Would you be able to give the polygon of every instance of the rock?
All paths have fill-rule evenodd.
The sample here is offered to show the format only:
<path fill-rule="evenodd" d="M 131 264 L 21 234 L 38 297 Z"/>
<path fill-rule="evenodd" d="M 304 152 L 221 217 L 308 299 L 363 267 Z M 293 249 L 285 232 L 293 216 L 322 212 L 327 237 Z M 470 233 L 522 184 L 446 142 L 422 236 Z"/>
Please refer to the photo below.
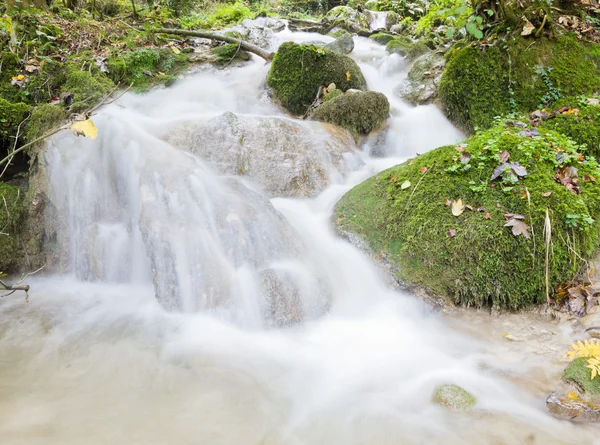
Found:
<path fill-rule="evenodd" d="M 326 20 L 333 25 L 353 33 L 363 30 L 368 30 L 370 26 L 370 20 L 367 15 L 347 6 L 337 6 L 329 11 L 325 17 Z"/>
<path fill-rule="evenodd" d="M 393 33 L 394 34 L 401 34 L 404 29 L 404 27 L 400 24 L 395 24 L 390 27 L 389 31 Z"/>
<path fill-rule="evenodd" d="M 462 411 L 469 410 L 475 406 L 477 402 L 476 398 L 468 392 L 459 386 L 452 384 L 448 384 L 440 387 L 436 390 L 433 396 L 433 401 L 438 404 L 446 408 L 453 410 L 458 410 Z"/>
<path fill-rule="evenodd" d="M 312 115 L 312 119 L 330 123 L 338 125 L 348 130 L 356 137 L 359 135 L 366 135 L 380 126 L 386 121 L 389 114 L 390 106 L 388 100 L 382 93 L 369 91 L 367 92 L 351 93 L 347 93 L 326 101 L 321 105 L 315 109 Z"/>
<path fill-rule="evenodd" d="M 595 312 L 579 319 L 580 323 L 582 324 L 584 328 L 586 333 L 592 337 L 600 339 L 600 312 Z"/>
<path fill-rule="evenodd" d="M 234 62 L 238 62 L 249 61 L 251 57 L 249 53 L 243 50 L 236 44 L 226 44 L 211 48 L 211 53 L 214 58 L 214 62 L 218 65 L 225 65 L 230 64 Z"/>
<path fill-rule="evenodd" d="M 373 34 L 369 37 L 374 40 L 378 43 L 382 45 L 386 45 L 389 41 L 397 39 L 396 38 L 396 37 L 392 35 L 385 32 L 379 32 L 374 34 Z"/>
<path fill-rule="evenodd" d="M 594 405 L 577 398 L 571 398 L 567 396 L 563 396 L 561 397 L 554 393 L 551 393 L 546 400 L 546 406 L 549 413 L 553 416 L 560 419 L 576 422 L 600 422 L 600 408 Z"/>
<path fill-rule="evenodd" d="M 600 378 L 591 379 L 591 370 L 587 368 L 588 362 L 588 358 L 578 358 L 569 363 L 563 374 L 563 379 L 566 383 L 570 383 L 576 386 L 582 392 L 590 397 L 600 397 Z"/>
<path fill-rule="evenodd" d="M 335 221 L 341 231 L 352 232 L 362 237 L 377 255 L 389 254 L 399 271 L 398 279 L 407 285 L 420 286 L 432 294 L 442 296 L 457 304 L 468 306 L 496 306 L 514 310 L 544 303 L 546 270 L 544 261 L 531 264 L 531 255 L 535 255 L 533 244 L 523 232 L 515 234 L 507 225 L 506 208 L 526 216 L 529 207 L 539 218 L 524 217 L 521 228 L 535 233 L 543 233 L 545 211 L 548 207 L 558 222 L 567 217 L 568 207 L 583 205 L 582 210 L 600 208 L 600 184 L 588 180 L 586 193 L 574 194 L 555 180 L 554 166 L 541 161 L 544 155 L 555 156 L 555 139 L 575 157 L 579 146 L 566 137 L 555 132 L 542 133 L 535 139 L 517 135 L 523 129 L 498 122 L 496 126 L 466 140 L 459 150 L 468 145 L 469 156 L 462 160 L 455 144 L 434 149 L 370 178 L 345 194 L 335 206 Z M 549 283 L 552 288 L 576 275 L 600 244 L 600 240 L 590 232 L 579 231 L 580 247 L 576 247 L 578 261 L 574 264 L 567 258 L 572 247 L 566 240 L 570 229 L 556 225 L 552 227 L 554 260 L 548 266 Z M 498 165 L 497 160 L 486 160 L 479 164 L 479 159 L 486 159 L 489 140 L 494 140 L 496 152 L 508 151 L 512 162 L 517 162 L 537 173 L 517 179 L 518 187 L 527 188 L 531 197 L 530 204 L 525 202 L 518 193 L 507 193 L 487 182 Z M 445 200 L 456 201 L 460 198 L 467 207 L 458 217 L 453 215 L 449 206 L 444 206 Z M 577 160 L 575 165 L 581 177 L 596 168 Z M 525 144 L 541 156 L 539 160 L 523 154 L 516 147 Z M 509 273 L 498 273 L 499 264 L 513 264 Z M 561 199 L 553 202 L 542 195 L 549 191 Z M 479 168 L 464 168 L 475 160 Z M 412 185 L 407 188 L 400 187 L 407 182 Z"/>
<path fill-rule="evenodd" d="M 351 34 L 347 32 L 343 32 L 345 33 L 340 33 L 339 37 L 337 37 L 335 41 L 325 45 L 325 48 L 342 54 L 348 54 L 352 52 L 354 48 L 354 41 Z"/>
<path fill-rule="evenodd" d="M 335 83 L 338 89 L 345 91 L 351 88 L 366 89 L 366 81 L 356 62 L 349 57 L 314 45 L 298 44 L 287 42 L 280 46 L 274 59 L 267 77 L 267 85 L 272 89 L 274 97 L 287 109 L 294 114 L 301 115 L 305 113 L 313 102 L 320 87 Z"/>
<path fill-rule="evenodd" d="M 434 53 L 429 53 L 419 58 L 411 68 L 406 79 L 399 87 L 396 91 L 404 100 L 414 105 L 421 105 L 434 103 L 437 98 L 437 88 L 443 72 L 445 64 L 444 57 Z"/>
<path fill-rule="evenodd" d="M 287 118 L 262 116 L 242 115 L 227 112 L 201 121 L 197 120 L 169 130 L 169 134 L 165 138 L 172 144 L 188 150 L 199 155 L 223 173 L 246 176 L 263 187 L 273 196 L 311 196 L 325 189 L 329 183 L 331 172 L 344 173 L 348 170 L 348 163 L 359 157 L 353 153 L 358 150 L 349 132 L 331 126 L 309 121 L 295 121 Z"/>
<path fill-rule="evenodd" d="M 398 54 L 404 57 L 407 57 L 409 61 L 415 60 L 417 58 L 430 51 L 428 46 L 424 42 L 420 41 L 416 42 L 412 42 L 409 38 L 401 37 L 389 41 L 386 46 L 387 51 L 393 54 Z"/>

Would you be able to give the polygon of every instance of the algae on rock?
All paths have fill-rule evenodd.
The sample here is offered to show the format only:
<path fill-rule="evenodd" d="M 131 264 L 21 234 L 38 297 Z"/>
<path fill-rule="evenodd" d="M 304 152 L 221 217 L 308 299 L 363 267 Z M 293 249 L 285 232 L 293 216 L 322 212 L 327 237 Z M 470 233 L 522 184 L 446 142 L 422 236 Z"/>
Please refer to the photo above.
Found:
<path fill-rule="evenodd" d="M 540 129 L 541 136 L 535 137 L 535 132 L 499 123 L 491 129 L 477 134 L 458 147 L 446 146 L 431 151 L 381 173 L 352 189 L 336 204 L 335 217 L 339 229 L 361 236 L 376 253 L 386 253 L 399 270 L 397 278 L 404 283 L 421 286 L 437 295 L 444 296 L 461 305 L 490 306 L 518 309 L 545 301 L 545 254 L 543 236 L 547 208 L 552 228 L 552 242 L 549 253 L 548 278 L 551 290 L 561 282 L 575 275 L 600 245 L 598 223 L 591 218 L 600 213 L 600 184 L 590 179 L 600 174 L 595 158 L 579 156 L 581 147 L 567 137 L 551 131 Z M 504 151 L 510 154 L 510 162 L 516 162 L 526 169 L 527 175 L 517 180 L 509 175 L 504 179 L 491 180 L 492 174 L 501 164 L 499 156 Z M 580 193 L 573 193 L 555 179 L 556 171 L 564 167 L 573 167 L 579 178 Z M 529 239 L 522 235 L 516 236 L 507 225 L 512 215 L 518 215 L 528 231 Z M 464 206 L 458 217 L 453 215 L 447 203 L 460 200 Z M 579 215 L 580 224 L 573 224 L 566 215 Z"/>
<path fill-rule="evenodd" d="M 366 81 L 356 62 L 347 56 L 314 45 L 286 42 L 280 46 L 274 59 L 267 78 L 267 84 L 273 91 L 275 98 L 279 100 L 284 107 L 294 114 L 304 114 L 313 102 L 317 94 L 319 87 L 335 83 L 337 87 L 343 91 L 350 89 L 366 89 Z"/>
<path fill-rule="evenodd" d="M 476 398 L 458 385 L 448 384 L 440 387 L 436 390 L 433 396 L 433 401 L 443 407 L 453 410 L 468 410 L 474 407 L 477 402 Z"/>
<path fill-rule="evenodd" d="M 378 92 L 368 91 L 366 92 L 349 92 L 345 94 L 337 94 L 331 99 L 326 98 L 325 102 L 314 110 L 312 117 L 313 119 L 338 125 L 348 130 L 356 137 L 359 135 L 367 135 L 385 122 L 389 114 L 390 106 L 388 101 L 385 95 Z"/>

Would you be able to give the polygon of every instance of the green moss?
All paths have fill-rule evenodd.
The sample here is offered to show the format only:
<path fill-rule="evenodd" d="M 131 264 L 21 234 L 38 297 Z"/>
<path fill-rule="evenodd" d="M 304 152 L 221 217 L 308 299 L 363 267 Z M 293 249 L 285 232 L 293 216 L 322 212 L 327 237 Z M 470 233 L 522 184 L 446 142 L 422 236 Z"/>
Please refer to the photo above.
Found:
<path fill-rule="evenodd" d="M 337 89 L 335 89 L 329 93 L 325 94 L 323 101 L 326 102 L 336 98 L 344 94 L 342 91 L 336 88 Z"/>
<path fill-rule="evenodd" d="M 12 148 L 14 141 L 13 137 L 16 135 L 19 124 L 26 118 L 32 108 L 24 103 L 11 103 L 4 99 L 0 98 L 0 144 L 3 148 L 0 152 L 0 159 L 6 155 L 8 146 Z"/>
<path fill-rule="evenodd" d="M 356 62 L 347 56 L 312 45 L 302 44 L 295 44 L 291 42 L 281 44 L 273 61 L 267 79 L 267 83 L 283 106 L 293 113 L 298 114 L 303 114 L 313 102 L 319 87 L 335 83 L 338 89 L 345 91 L 351 88 L 356 89 L 366 89 L 366 82 Z"/>
<path fill-rule="evenodd" d="M 408 59 L 412 61 L 425 54 L 429 52 L 431 50 L 430 49 L 426 43 L 422 41 L 418 41 L 411 47 L 408 53 Z"/>
<path fill-rule="evenodd" d="M 391 53 L 399 54 L 404 57 L 408 56 L 410 52 L 414 45 L 414 43 L 408 39 L 393 39 L 388 42 L 386 46 L 386 50 Z"/>
<path fill-rule="evenodd" d="M 107 63 L 110 75 L 113 82 L 125 85 L 133 84 L 133 90 L 140 92 L 146 91 L 154 85 L 168 84 L 174 81 L 176 75 L 186 68 L 185 56 L 181 54 L 175 54 L 169 48 L 157 49 L 145 48 L 132 51 L 126 52 L 117 56 L 111 57 Z"/>
<path fill-rule="evenodd" d="M 591 378 L 591 369 L 587 368 L 588 360 L 587 358 L 577 358 L 568 365 L 563 374 L 563 378 L 566 382 L 575 384 L 579 388 L 586 394 L 594 396 L 600 396 L 600 378 L 596 377 L 593 381 Z"/>
<path fill-rule="evenodd" d="M 82 71 L 77 68 L 71 67 L 67 75 L 63 90 L 73 95 L 73 102 L 70 108 L 71 112 L 78 113 L 90 109 L 99 103 L 101 99 L 113 89 L 114 85 L 109 78 L 100 73 L 92 74 L 88 71 Z"/>
<path fill-rule="evenodd" d="M 579 42 L 574 35 L 563 35 L 553 40 L 541 39 L 534 42 L 521 38 L 514 39 L 503 48 L 497 46 L 480 49 L 469 46 L 456 50 L 452 50 L 446 70 L 441 80 L 439 93 L 447 113 L 453 121 L 467 131 L 473 131 L 475 127 L 488 128 L 492 125 L 494 117 L 512 112 L 528 112 L 540 106 L 547 106 L 559 96 L 563 97 L 594 93 L 600 89 L 600 46 L 595 44 L 586 44 Z M 546 79 L 540 74 L 544 71 Z"/>
<path fill-rule="evenodd" d="M 347 93 L 327 101 L 315 109 L 312 118 L 316 120 L 322 121 L 338 125 L 349 130 L 354 135 L 364 135 L 368 134 L 385 122 L 389 114 L 389 110 L 390 106 L 386 96 L 381 93 L 369 91 L 358 93 Z"/>
<path fill-rule="evenodd" d="M 254 18 L 255 14 L 250 8 L 240 2 L 235 2 L 231 3 L 215 3 L 208 5 L 208 8 L 202 8 L 198 11 L 186 16 L 181 19 L 181 23 L 183 27 L 188 29 L 207 28 L 221 28 L 231 26 L 240 23 L 247 18 Z"/>
<path fill-rule="evenodd" d="M 559 114 L 555 117 L 542 122 L 540 128 L 550 129 L 568 136 L 578 143 L 586 146 L 585 153 L 600 159 L 600 106 L 591 105 L 577 106 L 577 102 L 573 100 L 572 105 L 578 109 L 578 113 L 566 114 Z M 568 99 L 565 103 L 569 103 Z"/>
<path fill-rule="evenodd" d="M 4 83 L 10 80 L 14 76 L 18 74 L 19 63 L 19 59 L 17 55 L 8 51 L 3 51 L 0 55 L 0 62 L 2 68 L 0 72 L 0 82 Z"/>
<path fill-rule="evenodd" d="M 26 139 L 31 141 L 43 135 L 54 128 L 60 125 L 67 118 L 68 114 L 61 105 L 42 104 L 34 109 L 27 124 Z"/>
<path fill-rule="evenodd" d="M 577 154 L 581 148 L 565 136 L 541 129 L 542 137 L 530 138 L 518 135 L 519 129 L 498 124 L 489 130 L 479 133 L 466 141 L 466 149 L 471 156 L 469 164 L 460 163 L 460 153 L 452 146 L 441 147 L 379 174 L 359 185 L 346 194 L 336 206 L 336 220 L 341 229 L 355 233 L 362 237 L 374 251 L 387 253 L 399 270 L 398 278 L 407 283 L 421 286 L 463 305 L 490 305 L 515 309 L 543 302 L 545 298 L 545 252 L 543 241 L 545 215 L 548 208 L 552 229 L 552 240 L 548 269 L 551 289 L 563 280 L 572 278 L 595 252 L 599 244 L 599 224 L 592 219 L 600 211 L 600 184 L 582 178 L 587 175 L 596 177 L 600 173 L 594 159 L 579 160 Z M 499 165 L 498 154 L 505 150 L 510 152 L 510 162 L 521 162 L 529 174 L 516 183 L 490 180 L 493 171 Z M 556 156 L 560 148 L 564 163 L 578 169 L 582 193 L 574 194 L 554 179 L 555 169 L 560 165 Z M 529 229 L 532 239 L 514 235 L 506 224 L 505 213 L 521 214 Z M 474 209 L 467 209 L 458 217 L 453 216 L 444 200 L 459 200 Z M 566 215 L 576 215 L 590 224 L 571 228 Z M 421 173 L 424 166 L 428 169 L 426 174 Z"/>
<path fill-rule="evenodd" d="M 246 61 L 250 60 L 250 56 L 248 52 L 241 50 L 237 44 L 227 44 L 225 45 L 219 46 L 211 48 L 211 52 L 215 57 L 216 63 L 220 65 L 227 64 L 234 61 Z"/>
<path fill-rule="evenodd" d="M 451 384 L 440 386 L 434 393 L 433 398 L 434 403 L 438 404 L 446 408 L 454 410 L 468 410 L 474 407 L 477 402 L 476 398 L 468 392 L 459 386 Z"/>
<path fill-rule="evenodd" d="M 382 45 L 386 45 L 389 42 L 395 39 L 395 36 L 391 34 L 383 32 L 379 32 L 371 35 L 370 38 L 378 43 Z"/>
<path fill-rule="evenodd" d="M 338 38 L 342 37 L 347 36 L 347 35 L 352 36 L 349 32 L 344 29 L 336 29 L 329 32 L 328 35 L 337 39 Z"/>
<path fill-rule="evenodd" d="M 0 272 L 10 272 L 14 270 L 21 249 L 19 237 L 19 232 L 25 212 L 24 201 L 24 193 L 16 187 L 0 182 L 0 200 L 3 204 L 0 208 Z"/>

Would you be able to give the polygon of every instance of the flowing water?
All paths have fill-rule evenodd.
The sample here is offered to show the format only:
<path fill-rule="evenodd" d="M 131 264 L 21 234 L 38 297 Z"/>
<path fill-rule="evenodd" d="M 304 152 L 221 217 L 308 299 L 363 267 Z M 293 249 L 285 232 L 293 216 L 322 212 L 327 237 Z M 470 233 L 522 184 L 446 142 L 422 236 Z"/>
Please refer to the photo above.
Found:
<path fill-rule="evenodd" d="M 2 445 L 208 444 L 212 445 L 491 444 L 598 444 L 600 429 L 557 421 L 545 413 L 544 400 L 563 366 L 558 360 L 569 336 L 554 324 L 521 315 L 494 318 L 464 310 L 449 318 L 428 313 L 415 298 L 389 289 L 377 269 L 365 255 L 335 235 L 330 223 L 333 204 L 354 184 L 407 157 L 463 137 L 434 106 L 412 108 L 393 96 L 393 90 L 406 74 L 405 61 L 368 40 L 357 38 L 354 54 L 372 88 L 386 93 L 393 106 L 390 131 L 381 138 L 386 157 L 370 157 L 373 147 L 344 156 L 343 169 L 322 151 L 339 136 L 314 124 L 288 120 L 265 96 L 263 83 L 268 68 L 258 59 L 242 67 L 196 73 L 169 89 L 125 97 L 101 110 L 95 120 L 100 132 L 96 142 L 63 133 L 50 142 L 46 156 L 49 194 L 57 207 L 61 229 L 57 249 L 63 252 L 65 274 L 27 280 L 32 287 L 28 304 L 15 295 L 0 300 L 0 441 Z M 278 119 L 321 153 L 316 159 L 331 184 L 309 199 L 276 196 L 257 180 L 221 171 L 190 147 L 170 143 L 183 126 L 201 126 L 224 113 L 233 113 L 243 120 Z M 436 387 L 449 383 L 459 384 L 477 397 L 477 409 L 467 413 L 448 411 L 430 402 Z M 329 39 L 324 36 L 283 32 L 272 42 Z M 510 343 L 500 335 L 506 329 L 524 341 Z M 227 152 L 232 141 L 226 138 L 217 148 Z M 203 146 L 192 134 L 189 145 Z M 280 134 L 274 143 L 291 143 Z M 278 166 L 264 165 L 265 174 Z"/>

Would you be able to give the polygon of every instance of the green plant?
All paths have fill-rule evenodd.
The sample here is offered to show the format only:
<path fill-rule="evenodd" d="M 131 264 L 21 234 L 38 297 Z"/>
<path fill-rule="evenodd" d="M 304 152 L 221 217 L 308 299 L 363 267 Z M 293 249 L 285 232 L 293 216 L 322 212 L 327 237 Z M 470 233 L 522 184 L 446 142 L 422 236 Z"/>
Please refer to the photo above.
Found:
<path fill-rule="evenodd" d="M 583 231 L 588 231 L 591 227 L 595 221 L 590 215 L 586 214 L 567 214 L 566 217 L 566 222 L 565 220 L 567 226 L 573 228 L 577 228 Z"/>
<path fill-rule="evenodd" d="M 561 93 L 559 89 L 555 87 L 550 77 L 550 74 L 554 68 L 550 67 L 546 67 L 548 68 L 541 69 L 537 71 L 547 89 L 546 93 L 544 95 L 541 99 L 538 108 L 543 108 L 560 99 Z"/>

